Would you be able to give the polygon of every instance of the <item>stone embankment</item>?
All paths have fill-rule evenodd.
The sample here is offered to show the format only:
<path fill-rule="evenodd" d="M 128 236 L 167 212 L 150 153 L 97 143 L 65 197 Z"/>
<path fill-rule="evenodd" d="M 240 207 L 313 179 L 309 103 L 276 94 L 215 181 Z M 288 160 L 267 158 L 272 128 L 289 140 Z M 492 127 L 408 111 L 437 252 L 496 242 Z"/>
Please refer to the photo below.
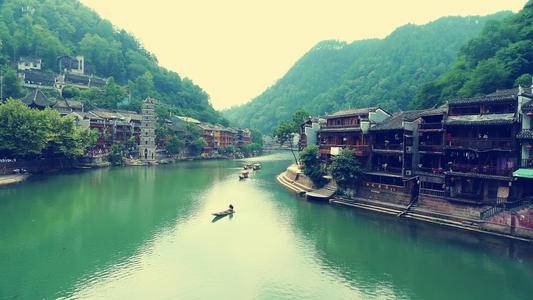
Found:
<path fill-rule="evenodd" d="M 533 242 L 533 205 L 529 205 L 510 211 L 505 211 L 487 219 L 480 218 L 482 212 L 490 207 L 484 206 L 478 207 L 461 205 L 442 200 L 423 197 L 414 204 L 409 201 L 409 197 L 400 190 L 393 190 L 379 186 L 375 187 L 371 184 L 362 186 L 357 196 L 345 197 L 337 195 L 328 201 L 332 204 L 398 216 L 460 229 L 526 241 Z M 277 177 L 278 182 L 289 190 L 302 196 L 315 189 L 310 179 L 304 175 L 298 167 L 293 164 Z"/>

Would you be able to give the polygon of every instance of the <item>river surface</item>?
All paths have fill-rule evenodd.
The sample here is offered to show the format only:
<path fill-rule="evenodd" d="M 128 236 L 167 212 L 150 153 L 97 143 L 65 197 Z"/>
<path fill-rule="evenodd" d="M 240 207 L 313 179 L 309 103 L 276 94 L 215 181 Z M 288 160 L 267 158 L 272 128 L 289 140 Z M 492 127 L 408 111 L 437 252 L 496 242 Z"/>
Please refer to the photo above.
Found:
<path fill-rule="evenodd" d="M 248 180 L 239 182 L 238 175 L 243 161 L 202 161 L 163 166 L 101 169 L 34 178 L 25 183 L 0 189 L 0 299 L 322 299 L 533 299 L 533 247 L 525 244 L 357 210 L 309 202 L 290 193 L 277 184 L 275 178 L 290 162 L 290 154 L 280 153 L 253 159 L 263 164 L 263 170 L 254 172 Z M 235 216 L 214 220 L 210 213 L 225 209 L 231 202 L 235 207 Z"/>

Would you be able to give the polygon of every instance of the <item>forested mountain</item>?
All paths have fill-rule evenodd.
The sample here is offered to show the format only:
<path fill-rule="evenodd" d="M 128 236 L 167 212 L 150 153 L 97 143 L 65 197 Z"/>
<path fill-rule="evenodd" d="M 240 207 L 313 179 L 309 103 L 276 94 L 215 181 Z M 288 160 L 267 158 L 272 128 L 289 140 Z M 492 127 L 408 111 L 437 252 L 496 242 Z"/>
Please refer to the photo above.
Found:
<path fill-rule="evenodd" d="M 379 104 L 386 109 L 395 110 L 407 108 L 422 84 L 436 79 L 450 69 L 459 49 L 470 39 L 478 35 L 487 21 L 501 19 L 512 14 L 507 11 L 493 15 L 484 17 L 445 17 L 421 26 L 409 24 L 397 29 L 384 39 L 377 39 L 358 41 L 349 44 L 337 41 L 324 41 L 315 46 L 296 63 L 278 82 L 248 103 L 222 112 L 230 121 L 239 126 L 257 128 L 264 132 L 270 132 L 279 121 L 287 120 L 300 107 L 312 114 L 320 114 L 350 107 L 361 107 Z"/>
<path fill-rule="evenodd" d="M 0 0 L 0 62 L 5 78 L 5 96 L 20 97 L 25 93 L 14 82 L 15 75 L 13 66 L 20 57 L 35 57 L 42 58 L 45 71 L 58 72 L 57 57 L 64 55 L 83 55 L 90 68 L 90 72 L 98 76 L 107 78 L 112 77 L 111 85 L 105 92 L 91 91 L 84 91 L 81 96 L 82 100 L 95 101 L 98 106 L 136 108 L 140 100 L 148 96 L 157 98 L 165 108 L 209 122 L 219 122 L 223 120 L 219 113 L 214 110 L 209 101 L 209 97 L 202 89 L 187 78 L 182 78 L 176 73 L 159 66 L 156 57 L 145 49 L 135 38 L 124 30 L 115 28 L 110 22 L 101 18 L 93 11 L 76 0 Z"/>
<path fill-rule="evenodd" d="M 413 102 L 413 107 L 429 107 L 440 104 L 445 100 L 455 97 L 466 97 L 489 93 L 495 90 L 515 87 L 521 84 L 528 87 L 531 83 L 531 76 L 533 72 L 533 1 L 529 1 L 523 9 L 518 13 L 499 21 L 495 20 L 488 22 L 479 37 L 470 40 L 461 50 L 451 69 L 439 79 L 425 85 L 421 88 Z"/>

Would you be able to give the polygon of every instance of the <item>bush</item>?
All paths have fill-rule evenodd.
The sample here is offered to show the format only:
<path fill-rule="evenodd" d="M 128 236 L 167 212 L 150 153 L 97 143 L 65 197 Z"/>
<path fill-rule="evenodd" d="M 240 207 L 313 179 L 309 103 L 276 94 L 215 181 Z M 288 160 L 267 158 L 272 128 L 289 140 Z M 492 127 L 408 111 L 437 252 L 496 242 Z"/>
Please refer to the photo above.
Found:
<path fill-rule="evenodd" d="M 361 176 L 361 167 L 359 162 L 355 156 L 354 152 L 350 150 L 343 149 L 338 156 L 335 156 L 332 160 L 331 169 L 331 173 L 333 178 L 341 189 L 351 188 L 356 186 Z"/>
<path fill-rule="evenodd" d="M 300 152 L 300 161 L 303 166 L 303 170 L 304 174 L 308 176 L 318 188 L 322 186 L 328 181 L 324 177 L 326 173 L 321 163 L 319 156 L 320 155 L 319 148 L 315 145 L 309 145 Z"/>

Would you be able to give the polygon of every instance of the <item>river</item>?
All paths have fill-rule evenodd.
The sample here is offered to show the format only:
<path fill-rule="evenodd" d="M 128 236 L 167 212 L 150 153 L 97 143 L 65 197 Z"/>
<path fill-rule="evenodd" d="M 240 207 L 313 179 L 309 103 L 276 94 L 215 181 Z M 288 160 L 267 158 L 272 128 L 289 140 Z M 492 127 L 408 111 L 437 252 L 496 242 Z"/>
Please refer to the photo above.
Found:
<path fill-rule="evenodd" d="M 309 202 L 290 193 L 276 183 L 275 178 L 290 162 L 290 153 L 277 153 L 254 159 L 263 163 L 263 169 L 255 172 L 245 182 L 237 179 L 243 161 L 200 161 L 153 167 L 112 168 L 67 173 L 48 177 L 34 177 L 26 183 L 0 188 L 0 299 L 309 299 L 533 299 L 533 247 L 527 244 L 362 211 Z M 210 213 L 225 209 L 231 203 L 235 206 L 235 215 L 214 221 Z"/>

